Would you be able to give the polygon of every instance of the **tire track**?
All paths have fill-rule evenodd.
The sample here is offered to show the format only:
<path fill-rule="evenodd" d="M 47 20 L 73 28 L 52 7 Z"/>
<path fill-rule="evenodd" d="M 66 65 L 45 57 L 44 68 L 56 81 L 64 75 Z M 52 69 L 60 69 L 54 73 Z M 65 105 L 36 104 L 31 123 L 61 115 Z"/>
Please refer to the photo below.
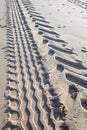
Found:
<path fill-rule="evenodd" d="M 8 84 L 8 94 L 7 98 L 9 102 L 8 105 L 9 116 L 8 127 L 10 127 L 10 129 L 37 130 L 46 130 L 50 129 L 51 130 L 55 130 L 59 128 L 64 129 L 68 129 L 68 125 L 66 125 L 65 117 L 67 112 L 65 105 L 62 102 L 59 97 L 58 93 L 56 93 L 51 83 L 50 84 L 49 74 L 44 66 L 43 61 L 43 56 L 41 56 L 38 50 L 39 50 L 39 45 L 42 44 L 46 44 L 48 48 L 48 54 L 52 56 L 54 56 L 54 60 L 56 61 L 57 65 L 56 69 L 61 71 L 60 72 L 65 74 L 65 78 L 72 84 L 72 80 L 75 84 L 78 84 L 78 80 L 81 81 L 79 85 L 85 88 L 86 84 L 87 84 L 86 79 L 86 75 L 84 79 L 84 73 L 81 73 L 87 69 L 86 65 L 84 66 L 82 61 L 76 60 L 75 58 L 71 58 L 78 55 L 70 48 L 66 49 L 65 47 L 66 43 L 65 41 L 59 39 L 59 34 L 57 34 L 49 24 L 49 22 L 45 20 L 45 18 L 41 16 L 38 12 L 36 12 L 31 2 L 27 0 L 25 1 L 14 0 L 10 0 L 8 3 L 8 26 L 7 35 L 8 39 L 7 48 L 6 53 L 7 51 L 8 70 L 7 72 L 8 76 L 7 80 Z M 68 53 L 67 54 L 64 59 L 62 54 L 64 53 Z M 49 45 L 49 40 L 56 44 L 50 44 Z M 71 72 L 73 73 L 70 73 L 70 69 L 74 69 Z M 40 44 L 38 38 L 40 38 Z M 79 73 L 82 76 L 78 76 Z M 55 43 L 60 44 L 59 46 Z M 68 57 L 69 55 L 70 53 L 70 58 Z M 75 74 L 78 70 L 78 74 L 77 73 Z"/>
<path fill-rule="evenodd" d="M 49 90 L 51 89 L 51 83 L 50 85 L 48 78 L 49 80 L 48 76 L 49 77 L 47 73 L 46 72 L 44 73 L 41 72 L 40 74 L 42 75 L 40 76 L 41 78 L 43 74 L 43 81 L 45 84 L 49 84 L 47 85 L 48 87 L 47 86 L 46 91 L 42 86 L 44 85 L 41 86 L 44 92 L 45 91 L 48 93 L 44 94 L 45 96 L 43 97 L 47 100 L 46 101 L 47 106 L 46 106 L 49 111 L 49 118 L 52 120 L 50 121 L 54 123 L 52 123 L 54 127 L 55 130 L 55 125 L 57 125 L 56 122 L 57 124 L 56 120 L 56 116 L 54 115 L 60 116 L 58 117 L 62 119 L 66 114 L 65 113 L 66 110 L 64 109 L 66 109 L 64 105 L 63 107 L 63 105 L 60 101 L 57 95 L 56 97 L 53 91 L 51 94 Z M 35 56 L 35 57 L 38 62 L 39 63 L 40 63 L 41 66 L 41 60 L 40 62 L 41 57 L 40 54 L 39 56 Z M 33 42 L 35 46 L 35 43 L 32 38 L 32 35 L 29 36 L 32 41 L 33 41 Z M 32 48 L 32 51 L 37 50 L 36 46 L 35 48 Z M 41 68 L 39 68 L 38 69 L 39 73 L 41 71 L 39 70 L 44 67 L 42 65 Z M 50 95 L 50 99 L 49 96 L 46 95 Z M 24 15 L 23 18 L 25 19 Z M 27 23 L 26 20 L 25 23 Z M 35 53 L 38 54 L 38 52 Z M 38 63 L 37 65 L 37 67 L 38 67 Z M 26 13 L 25 14 L 26 16 Z M 49 104 L 51 105 L 48 105 Z"/>
<path fill-rule="evenodd" d="M 25 42 L 23 41 L 22 36 L 23 34 L 20 33 L 21 32 L 21 30 L 18 23 L 20 23 L 19 21 L 16 21 L 18 25 L 18 29 L 19 29 L 19 34 L 16 34 L 16 36 L 19 35 L 18 37 L 20 37 L 20 41 L 18 41 L 19 44 L 21 41 L 22 45 L 18 45 L 18 49 L 20 49 L 20 56 L 19 56 L 21 60 L 21 56 L 23 58 L 20 63 L 21 65 L 20 67 L 22 70 L 24 69 L 24 66 L 26 66 L 28 68 L 28 71 L 29 71 L 29 67 L 28 64 L 26 64 L 26 62 L 28 62 L 28 60 L 27 60 L 27 55 L 26 55 L 25 45 L 23 44 Z M 38 91 L 35 88 L 33 88 L 33 98 L 34 98 L 34 100 L 37 100 L 37 101 L 40 100 L 39 97 L 37 96 L 38 95 L 38 91 L 40 92 L 38 88 Z M 23 73 L 27 71 L 26 68 L 24 72 L 23 71 L 21 73 L 24 76 L 22 77 L 22 81 L 24 82 L 24 85 L 23 86 L 25 86 L 25 81 L 24 81 L 27 78 L 27 76 L 25 76 L 25 74 Z M 28 98 L 27 93 L 28 92 L 27 89 L 29 89 L 26 87 L 26 99 L 29 100 L 27 99 Z M 41 109 L 42 109 L 41 105 L 38 104 L 38 105 L 36 104 L 38 106 L 39 109 L 38 110 L 40 109 L 39 107 L 41 107 Z M 15 13 L 16 20 L 18 20 L 17 16 L 16 16 L 16 13 Z M 21 62 L 25 60 L 25 65 L 24 62 Z M 35 79 L 31 80 L 32 82 Z M 34 86 L 35 84 L 30 86 Z M 13 11 L 16 12 L 16 10 Z M 32 62 L 31 62 L 31 65 L 32 65 Z M 35 77 L 32 77 L 32 78 L 35 78 Z M 37 93 L 34 92 L 37 91 Z M 17 32 L 17 30 L 15 32 Z M 34 67 L 35 65 L 33 65 Z M 22 39 L 22 42 L 21 39 Z M 32 54 L 29 54 L 32 55 Z M 23 63 L 23 66 L 22 66 Z M 27 82 L 27 79 L 26 82 Z M 38 97 L 38 100 L 37 97 Z M 19 46 L 21 46 L 19 47 Z M 36 75 L 34 74 L 34 75 Z M 26 85 L 26 86 L 28 86 Z M 31 112 L 31 113 L 33 113 Z M 42 113 L 44 113 L 42 112 Z M 31 119 L 33 119 L 31 118 Z M 46 128 L 46 126 L 45 127 Z M 13 16 L 14 17 L 14 16 Z M 23 49 L 23 50 L 22 50 Z M 28 52 L 27 52 L 28 53 Z M 23 54 L 24 53 L 24 54 Z M 26 57 L 26 58 L 25 58 Z M 32 69 L 33 69 L 33 68 Z M 35 71 L 35 70 L 34 70 Z M 32 72 L 33 73 L 33 72 Z M 31 74 L 30 74 L 31 75 Z M 36 86 L 37 87 L 37 86 Z M 39 112 L 40 113 L 40 112 Z M 34 114 L 33 114 L 34 115 Z M 42 114 L 41 115 L 42 115 Z M 40 117 L 40 116 L 39 116 Z M 40 122 L 40 121 L 39 121 Z M 33 125 L 32 126 L 33 126 Z"/>
<path fill-rule="evenodd" d="M 40 72 L 40 69 L 38 68 L 38 71 L 36 66 L 39 66 L 37 65 L 35 66 L 35 64 L 32 65 L 36 68 L 36 72 L 38 75 L 40 74 L 38 72 Z M 31 40 L 34 41 L 32 37 L 32 34 L 30 34 L 28 37 L 30 37 Z M 32 60 L 32 63 L 37 63 L 34 61 L 34 59 L 33 59 L 33 54 L 31 55 L 32 56 L 32 59 L 31 59 Z M 37 77 L 37 79 L 39 79 L 39 80 L 42 81 L 40 80 L 40 77 L 42 77 L 42 73 L 40 77 L 37 77 L 37 74 L 36 77 Z M 28 43 L 28 48 L 31 48 Z M 32 53 L 34 50 L 32 50 L 32 52 L 31 52 L 31 50 L 28 51 Z M 48 111 L 49 110 L 49 106 L 47 106 Z M 25 30 L 24 31 L 25 32 Z M 34 45 L 35 46 L 35 44 Z M 32 43 L 31 43 L 32 44 Z M 36 49 L 35 49 L 36 50 Z M 36 57 L 36 56 L 35 57 Z M 48 82 L 48 81 L 47 81 Z M 41 83 L 40 83 L 41 84 Z M 41 86 L 41 85 L 40 85 Z M 42 85 L 43 86 L 43 85 Z M 49 112 L 50 112 L 50 111 Z M 50 117 L 49 117 L 50 118 Z"/>
<path fill-rule="evenodd" d="M 57 53 L 56 54 L 57 56 L 54 55 L 54 56 L 55 59 L 58 64 L 60 63 L 62 67 L 62 71 L 65 75 L 65 79 L 66 78 L 68 83 L 72 84 L 72 81 L 76 86 L 78 83 L 80 89 L 82 86 L 83 88 L 87 88 L 85 87 L 86 85 L 86 80 L 85 80 L 86 78 L 84 80 L 84 76 L 86 77 L 86 75 L 85 71 L 87 68 L 83 63 L 82 61 L 78 60 L 79 57 L 78 57 L 77 53 L 75 53 L 74 54 L 73 49 L 69 48 L 65 48 L 68 46 L 66 46 L 66 42 L 62 40 L 54 38 L 54 36 L 53 35 L 49 36 L 50 35 L 50 31 L 47 31 L 52 29 L 51 26 L 47 25 L 47 22 L 44 21 L 44 17 L 40 16 L 40 14 L 39 13 L 35 11 L 35 9 L 32 4 L 29 0 L 24 1 L 22 0 L 23 4 L 25 8 L 28 13 L 29 14 L 24 13 L 29 16 L 25 16 L 27 17 L 30 16 L 31 19 L 30 20 L 28 19 L 30 23 L 31 24 L 36 25 L 31 27 L 32 28 L 36 28 L 38 34 L 40 34 L 42 39 L 44 38 L 43 43 L 47 44 L 49 48 L 49 46 L 52 48 L 53 54 Z M 64 121 L 64 125 L 63 123 L 60 123 L 61 129 L 69 129 L 68 125 L 66 123 L 65 119 L 64 119 L 66 115 L 67 111 L 65 105 L 62 104 L 58 98 L 56 99 L 57 98 L 52 98 L 51 103 L 51 107 L 54 106 L 51 112 L 51 113 L 56 121 L 57 116 L 58 117 L 60 118 L 58 122 L 58 123 L 62 121 Z M 49 43 L 49 41 L 57 42 L 58 43 L 62 43 L 61 45 L 64 47 L 59 47 L 59 46 L 55 48 L 55 47 L 50 44 Z M 65 57 L 65 59 L 62 54 L 63 53 L 67 53 L 66 52 L 71 54 L 69 55 L 68 53 Z M 70 73 L 70 70 L 71 72 L 73 68 L 73 74 Z M 75 98 L 74 96 L 77 96 L 73 94 L 73 99 L 74 98 Z M 69 66 L 68 72 L 67 74 L 67 69 Z M 81 81 L 80 82 L 80 83 L 77 82 Z M 43 32 L 44 30 L 44 34 Z M 76 72 L 76 76 L 75 74 Z M 77 94 L 76 92 L 75 94 Z M 47 99 L 49 99 L 48 97 Z M 37 37 L 37 34 L 36 35 Z M 54 43 L 53 44 L 54 46 Z M 58 51 L 55 51 L 56 50 Z M 76 58 L 77 57 L 77 60 Z M 61 74 L 62 76 L 62 73 Z M 82 76 L 79 76 L 80 75 Z"/>
<path fill-rule="evenodd" d="M 33 61 L 31 62 L 33 63 Z M 25 31 L 25 30 L 24 29 L 24 31 Z M 28 47 L 29 49 L 29 46 Z M 35 65 L 33 65 L 33 66 L 34 66 Z M 32 69 L 31 68 L 31 70 L 32 70 Z M 33 75 L 34 75 L 34 74 L 33 73 Z M 37 76 L 37 75 L 36 74 L 36 76 Z"/>
<path fill-rule="evenodd" d="M 9 2 L 7 1 L 7 25 L 8 23 L 7 30 L 7 52 L 6 50 L 7 54 L 7 61 L 8 63 L 7 68 L 8 66 L 7 74 L 8 77 L 7 80 L 8 87 L 7 85 L 8 95 L 7 93 L 6 98 L 8 101 L 7 108 L 6 112 L 8 113 L 8 117 L 9 117 L 7 122 L 6 127 L 12 129 L 22 129 L 21 123 L 20 119 L 21 121 L 21 111 L 19 106 L 20 102 L 20 100 L 18 94 L 18 84 L 17 77 L 16 66 L 15 51 L 14 52 L 15 48 L 14 43 L 14 38 L 12 28 L 11 18 L 10 11 Z M 13 105 L 11 104 L 15 104 L 15 108 Z"/>
<path fill-rule="evenodd" d="M 25 73 L 26 71 L 25 65 L 26 66 L 25 62 L 22 61 L 25 61 L 23 52 L 23 48 L 20 43 L 19 45 L 19 43 L 24 41 L 21 41 L 20 31 L 18 33 L 19 25 L 18 23 L 18 29 L 16 29 L 16 36 L 18 36 L 17 41 L 18 54 L 19 60 L 19 65 L 20 63 L 19 70 L 20 68 L 19 75 L 21 73 L 22 76 L 20 77 L 20 81 L 22 81 L 22 90 L 20 91 L 24 91 L 22 93 L 24 97 L 23 97 L 25 102 L 26 102 L 25 106 L 25 110 L 27 111 L 26 115 L 23 117 L 27 118 L 25 117 L 29 118 L 27 116 L 27 114 L 30 115 L 30 111 L 32 113 L 34 113 L 34 111 L 32 108 L 34 108 L 32 106 L 33 103 L 31 99 L 30 103 L 28 99 L 27 100 L 28 95 L 28 91 L 30 93 L 29 88 L 28 90 L 28 86 L 30 86 L 26 80 L 28 80 L 27 73 Z M 32 129 L 36 129 L 35 123 L 34 125 L 33 122 L 34 124 L 33 119 L 34 121 L 34 116 L 33 118 L 32 116 L 32 114 L 30 119 L 31 121 L 30 122 L 32 122 L 32 124 L 33 124 L 31 128 L 30 128 L 28 123 L 29 123 L 28 121 L 27 123 L 28 118 L 27 120 L 26 118 L 27 125 L 28 128 Z M 16 17 L 16 21 L 14 22 L 18 22 L 17 19 L 16 13 L 14 11 L 15 15 L 12 17 Z M 29 106 L 30 110 L 29 112 L 28 107 Z M 30 94 L 31 96 L 32 94 L 33 93 Z M 31 82 L 31 77 L 30 80 Z M 32 105 L 28 105 L 29 104 L 30 104 Z M 19 37 L 20 39 L 18 39 Z M 26 89 L 25 87 L 26 85 Z M 33 115 L 33 116 L 35 115 L 33 114 Z M 29 125 L 31 126 L 31 124 Z M 16 25 L 17 27 L 17 24 Z M 23 112 L 24 114 L 24 111 Z"/>
<path fill-rule="evenodd" d="M 39 114 L 41 110 L 39 111 L 39 109 L 38 108 L 41 108 L 42 109 L 42 106 L 41 105 L 39 105 L 40 102 L 42 101 L 39 102 L 40 99 L 39 99 L 38 94 L 42 95 L 39 93 L 39 91 L 35 89 L 38 86 L 38 84 L 36 85 L 33 81 L 34 81 L 34 79 L 36 76 L 34 72 L 35 72 L 35 71 L 32 66 L 33 64 L 31 64 L 31 62 L 30 63 L 28 59 L 30 59 L 29 55 L 31 55 L 28 52 L 27 46 L 26 46 L 26 49 L 24 49 L 24 52 L 25 52 L 24 56 L 25 55 L 27 64 L 26 65 L 27 68 L 29 68 L 29 65 L 31 66 L 32 74 L 29 75 L 32 75 L 32 79 L 31 80 L 32 80 L 32 86 L 34 86 L 34 88 L 32 89 L 35 92 L 33 93 L 33 98 L 36 100 L 36 102 L 39 102 L 39 103 L 36 104 L 36 107 L 38 106 L 38 108 L 36 108 L 38 112 L 39 111 Z M 41 114 L 41 117 L 43 117 L 43 115 Z M 35 93 L 35 96 L 34 96 L 34 93 Z M 36 93 L 36 91 L 38 92 Z M 24 30 L 23 31 L 25 32 Z M 25 45 L 24 48 L 25 48 Z M 26 53 L 27 50 L 27 53 Z M 41 121 L 44 122 L 44 121 Z M 43 125 L 42 128 L 43 128 Z M 29 65 L 28 64 L 29 63 Z M 35 96 L 37 96 L 35 97 Z M 25 44 L 26 45 L 26 44 Z M 28 71 L 28 70 L 27 70 Z M 32 79 L 33 79 L 33 80 Z M 36 97 L 37 97 L 37 98 Z M 38 98 L 38 99 L 37 99 Z M 38 105 L 37 104 L 38 104 Z"/>
<path fill-rule="evenodd" d="M 59 36 L 59 34 L 55 32 L 53 27 L 51 26 L 50 26 L 49 22 L 46 21 L 45 18 L 40 15 L 40 13 L 36 12 L 35 9 L 30 1 L 30 0 L 23 1 L 23 0 L 22 1 L 22 2 L 28 14 L 28 15 L 32 21 L 32 25 L 33 23 L 36 29 L 37 27 L 38 31 L 38 34 L 43 36 L 43 42 L 46 41 L 48 41 L 45 43 L 49 43 L 47 42 L 50 41 L 57 42 L 58 44 L 58 42 L 62 44 L 66 44 L 66 42 L 65 41 L 60 39 Z"/>
<path fill-rule="evenodd" d="M 79 0 L 68 0 L 68 1 L 77 5 L 85 9 L 87 9 L 87 2 L 86 2 Z"/>

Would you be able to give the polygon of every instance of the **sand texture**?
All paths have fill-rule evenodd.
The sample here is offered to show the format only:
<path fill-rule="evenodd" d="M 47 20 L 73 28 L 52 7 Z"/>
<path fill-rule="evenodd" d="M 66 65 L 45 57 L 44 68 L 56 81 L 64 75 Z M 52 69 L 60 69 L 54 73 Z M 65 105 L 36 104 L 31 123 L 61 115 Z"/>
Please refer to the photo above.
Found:
<path fill-rule="evenodd" d="M 87 1 L 77 0 L 38 0 L 0 0 L 0 8 L 3 8 L 0 11 L 0 86 L 0 129 L 3 130 L 87 130 Z"/>

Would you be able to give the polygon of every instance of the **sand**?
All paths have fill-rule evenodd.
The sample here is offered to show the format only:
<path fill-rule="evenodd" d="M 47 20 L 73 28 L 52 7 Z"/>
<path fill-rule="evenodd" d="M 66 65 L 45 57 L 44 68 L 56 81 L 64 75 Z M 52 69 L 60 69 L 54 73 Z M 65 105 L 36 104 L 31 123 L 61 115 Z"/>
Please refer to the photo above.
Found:
<path fill-rule="evenodd" d="M 48 0 L 4 0 L 2 1 L 0 0 L 0 5 L 2 9 L 0 12 L 0 37 L 1 35 L 0 42 L 0 99 L 0 129 L 5 130 L 68 130 L 87 130 L 87 124 L 86 126 L 87 118 L 87 57 L 87 36 L 86 38 L 87 30 L 87 2 L 79 0 Z"/>
<path fill-rule="evenodd" d="M 6 5 L 5 1 L 2 1 L 0 0 L 0 8 L 3 8 L 1 9 L 0 10 L 0 129 L 4 126 L 5 122 L 5 118 L 7 117 L 5 113 L 6 107 L 6 102 L 7 102 L 4 96 L 6 89 L 7 85 L 6 76 L 7 75 L 6 72 L 7 71 L 6 68 L 7 63 L 6 62 L 6 56 L 5 52 L 6 44 L 6 26 L 5 28 L 6 24 Z"/>

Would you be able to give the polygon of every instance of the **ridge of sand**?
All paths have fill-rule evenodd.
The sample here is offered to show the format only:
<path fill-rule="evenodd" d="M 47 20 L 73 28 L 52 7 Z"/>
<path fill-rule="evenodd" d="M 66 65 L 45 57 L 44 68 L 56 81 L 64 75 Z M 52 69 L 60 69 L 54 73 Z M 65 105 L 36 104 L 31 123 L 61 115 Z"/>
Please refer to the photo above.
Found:
<path fill-rule="evenodd" d="M 40 13 L 36 11 L 30 0 L 6 0 L 7 8 L 7 46 L 5 49 L 7 56 L 7 88 L 7 92 L 5 93 L 5 97 L 8 102 L 6 109 L 8 116 L 6 123 L 2 129 L 27 130 L 86 130 L 87 128 L 86 121 L 87 123 L 87 89 L 87 65 L 82 59 L 76 50 L 69 46 L 67 42 L 63 39 L 61 39 L 60 34 L 56 32 L 54 28 L 50 24 Z M 84 47 L 83 49 L 86 54 L 86 50 Z"/>

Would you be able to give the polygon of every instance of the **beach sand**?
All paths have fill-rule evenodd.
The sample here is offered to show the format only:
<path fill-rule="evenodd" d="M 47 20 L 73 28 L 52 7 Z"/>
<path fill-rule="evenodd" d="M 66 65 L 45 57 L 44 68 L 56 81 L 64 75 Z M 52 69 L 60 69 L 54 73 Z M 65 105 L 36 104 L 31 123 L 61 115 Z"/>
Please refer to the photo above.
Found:
<path fill-rule="evenodd" d="M 2 1 L 0 0 L 0 8 L 3 10 L 0 10 L 0 67 L 0 125 L 0 129 L 5 130 L 68 130 L 87 130 L 87 124 L 86 126 L 87 118 L 87 57 L 87 6 L 87 2 L 79 0 L 48 0 L 4 0 Z"/>
<path fill-rule="evenodd" d="M 1 7 L 0 12 L 0 130 L 5 124 L 5 120 L 7 117 L 7 115 L 5 113 L 7 101 L 6 101 L 4 96 L 7 86 L 6 76 L 7 74 L 6 75 L 7 68 L 6 67 L 7 63 L 6 62 L 6 58 L 5 49 L 7 45 L 6 44 L 6 36 L 7 38 L 6 33 L 6 5 L 5 1 L 2 1 L 0 0 L 0 9 Z"/>

